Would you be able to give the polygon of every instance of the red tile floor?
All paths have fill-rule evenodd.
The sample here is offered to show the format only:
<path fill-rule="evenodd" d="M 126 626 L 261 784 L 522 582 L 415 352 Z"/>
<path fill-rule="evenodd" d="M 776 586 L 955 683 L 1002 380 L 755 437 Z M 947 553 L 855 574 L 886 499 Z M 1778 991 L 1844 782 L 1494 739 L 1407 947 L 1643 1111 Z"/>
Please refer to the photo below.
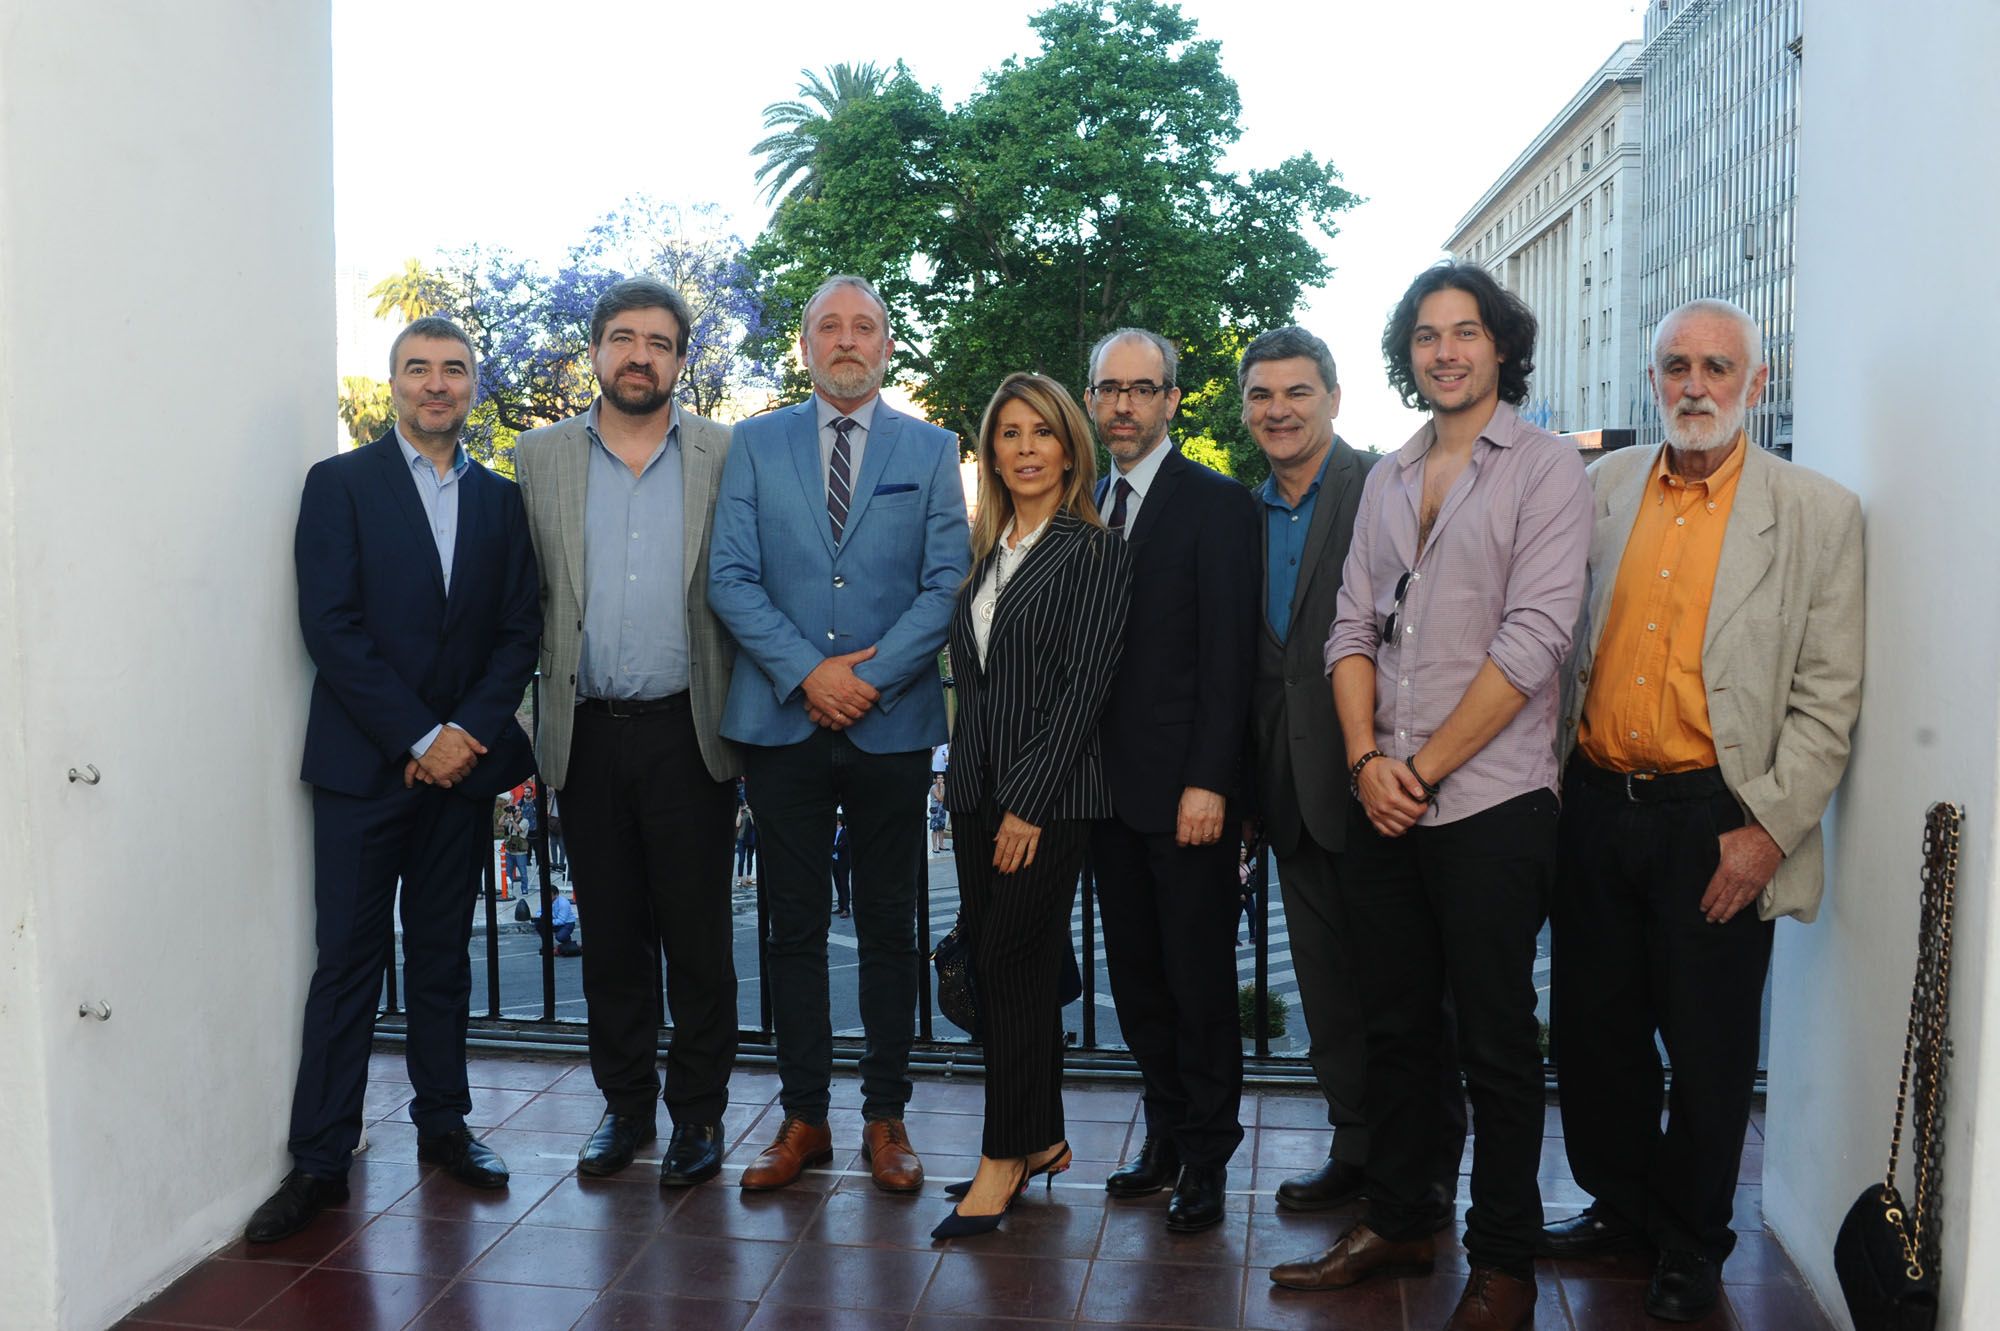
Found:
<path fill-rule="evenodd" d="M 475 1128 L 511 1165 L 512 1183 L 503 1193 L 475 1193 L 415 1163 L 415 1134 L 402 1112 L 409 1091 L 399 1054 L 378 1052 L 372 1069 L 367 1152 L 355 1162 L 351 1202 L 285 1243 L 255 1248 L 234 1241 L 136 1311 L 120 1326 L 443 1331 L 849 1328 L 889 1331 L 1092 1325 L 1222 1328 L 1439 1328 L 1463 1284 L 1464 1250 L 1446 1240 L 1436 1274 L 1327 1294 L 1288 1293 L 1268 1283 L 1269 1265 L 1330 1244 L 1352 1216 L 1278 1214 L 1270 1193 L 1280 1179 L 1324 1159 L 1328 1138 L 1319 1102 L 1296 1092 L 1245 1095 L 1246 1138 L 1231 1167 L 1228 1213 L 1222 1226 L 1194 1236 L 1169 1235 L 1162 1223 L 1163 1198 L 1111 1203 L 1098 1185 L 1135 1140 L 1136 1092 L 1128 1085 L 1074 1084 L 1065 1093 L 1075 1165 L 1049 1194 L 1037 1186 L 993 1236 L 933 1244 L 928 1232 L 950 1207 L 940 1187 L 972 1170 L 980 1137 L 981 1088 L 975 1080 L 919 1080 L 907 1124 L 930 1177 L 921 1196 L 879 1194 L 859 1161 L 859 1087 L 851 1075 L 835 1082 L 834 1165 L 777 1194 L 743 1194 L 729 1183 L 776 1129 L 776 1075 L 765 1069 L 739 1069 L 724 1130 L 733 1147 L 721 1178 L 691 1190 L 659 1189 L 656 1156 L 610 1181 L 578 1178 L 573 1158 L 602 1108 L 583 1062 L 480 1057 L 472 1066 Z M 1788 1331 L 1831 1326 L 1760 1219 L 1761 1114 L 1746 1147 L 1736 1218 L 1741 1242 L 1725 1269 L 1727 1304 L 1699 1326 L 1722 1331 Z M 1541 1264 L 1536 1328 L 1660 1328 L 1640 1308 L 1649 1265 L 1639 1258 Z M 1550 1216 L 1569 1214 L 1585 1200 L 1568 1175 L 1554 1108 L 1550 1110 L 1541 1184 Z"/>

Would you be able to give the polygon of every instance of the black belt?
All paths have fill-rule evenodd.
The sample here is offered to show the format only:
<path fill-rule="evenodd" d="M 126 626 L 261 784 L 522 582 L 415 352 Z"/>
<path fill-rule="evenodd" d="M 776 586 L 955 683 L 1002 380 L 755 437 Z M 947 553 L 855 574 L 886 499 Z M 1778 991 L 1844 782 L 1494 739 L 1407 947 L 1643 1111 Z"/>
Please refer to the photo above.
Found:
<path fill-rule="evenodd" d="M 1648 771 L 1626 773 L 1602 769 L 1579 755 L 1573 755 L 1567 766 L 1566 778 L 1589 788 L 1616 795 L 1632 802 L 1649 803 L 1700 800 L 1727 792 L 1718 766 L 1673 774 Z"/>
<path fill-rule="evenodd" d="M 616 718 L 629 718 L 688 708 L 690 695 L 685 691 L 664 697 L 652 699 L 604 699 L 578 697 L 576 704 L 578 709 L 591 711 Z"/>

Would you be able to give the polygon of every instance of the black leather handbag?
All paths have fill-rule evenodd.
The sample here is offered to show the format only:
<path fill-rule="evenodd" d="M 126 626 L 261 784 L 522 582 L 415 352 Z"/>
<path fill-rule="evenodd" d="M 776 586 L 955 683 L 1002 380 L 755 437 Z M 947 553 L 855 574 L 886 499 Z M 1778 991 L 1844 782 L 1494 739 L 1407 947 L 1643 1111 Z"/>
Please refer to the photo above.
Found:
<path fill-rule="evenodd" d="M 1836 1273 L 1856 1331 L 1932 1331 L 1937 1317 L 1939 1238 L 1937 1196 L 1942 1173 L 1944 1075 L 1946 1067 L 1951 924 L 1961 809 L 1939 802 L 1927 812 L 1918 957 L 1887 1169 L 1883 1180 L 1871 1183 L 1851 1206 L 1838 1231 L 1834 1247 Z M 1906 1109 L 1910 1115 L 1914 1205 L 1906 1206 L 1896 1183 Z"/>
<path fill-rule="evenodd" d="M 980 1039 L 977 991 L 971 949 L 960 933 L 957 921 L 939 940 L 930 956 L 937 975 L 938 1011 L 962 1029 L 976 1042 Z"/>

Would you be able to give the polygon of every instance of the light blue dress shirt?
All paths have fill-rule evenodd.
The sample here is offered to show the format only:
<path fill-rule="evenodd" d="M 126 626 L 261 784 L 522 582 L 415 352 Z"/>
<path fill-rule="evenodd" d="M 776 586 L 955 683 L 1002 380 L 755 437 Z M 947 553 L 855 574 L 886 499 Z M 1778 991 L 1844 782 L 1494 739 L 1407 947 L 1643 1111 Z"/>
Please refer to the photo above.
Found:
<path fill-rule="evenodd" d="M 601 401 L 593 404 L 585 422 L 591 445 L 585 506 L 585 601 L 577 688 L 580 697 L 631 701 L 663 698 L 689 688 L 684 541 L 684 485 L 678 406 L 674 406 L 667 434 L 636 476 L 605 444 L 598 430 Z"/>
<path fill-rule="evenodd" d="M 1260 492 L 1266 517 L 1267 619 L 1281 644 L 1287 639 L 1291 606 L 1299 575 L 1299 564 L 1316 507 L 1317 496 L 1333 451 L 1330 445 L 1311 484 L 1296 506 L 1288 505 L 1278 489 L 1275 476 L 1268 477 Z"/>
<path fill-rule="evenodd" d="M 458 446 L 451 469 L 441 478 L 430 459 L 419 453 L 404 437 L 397 427 L 395 438 L 407 464 L 435 544 L 447 596 L 451 586 L 459 512 L 459 482 L 469 467 L 469 459 L 462 445 Z M 412 745 L 410 751 L 414 757 L 421 758 L 443 729 L 438 724 Z"/>

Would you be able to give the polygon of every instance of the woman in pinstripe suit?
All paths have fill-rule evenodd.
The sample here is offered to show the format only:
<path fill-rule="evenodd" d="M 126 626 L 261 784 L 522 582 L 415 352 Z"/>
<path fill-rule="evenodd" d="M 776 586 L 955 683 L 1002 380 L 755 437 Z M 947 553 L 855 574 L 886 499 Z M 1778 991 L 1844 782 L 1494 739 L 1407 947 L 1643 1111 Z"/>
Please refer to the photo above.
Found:
<path fill-rule="evenodd" d="M 1123 543 L 1105 531 L 1092 503 L 1096 466 L 1087 419 L 1063 387 L 1045 376 L 1017 372 L 1004 380 L 985 412 L 980 433 L 978 510 L 972 533 L 973 570 L 959 592 L 949 642 L 960 703 L 945 784 L 961 893 L 961 929 L 972 950 L 986 1060 L 986 1117 L 979 1170 L 934 1237 L 956 1237 L 990 1231 L 1030 1177 L 1068 1168 L 1060 1088 L 1063 1041 L 1057 994 L 1063 959 L 1070 946 L 1069 915 L 1092 820 L 1111 813 L 1097 742 L 1098 719 L 1117 663 L 1130 595 L 1131 557 Z"/>

